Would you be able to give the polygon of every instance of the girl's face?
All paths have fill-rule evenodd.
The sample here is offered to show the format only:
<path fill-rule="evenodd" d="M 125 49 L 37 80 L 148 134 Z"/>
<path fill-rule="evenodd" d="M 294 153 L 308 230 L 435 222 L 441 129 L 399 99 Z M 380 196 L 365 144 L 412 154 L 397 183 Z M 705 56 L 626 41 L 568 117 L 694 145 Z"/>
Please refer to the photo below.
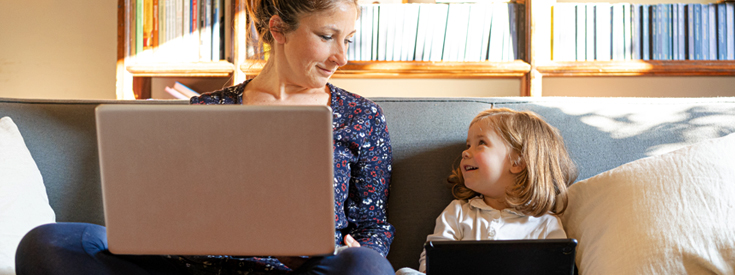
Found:
<path fill-rule="evenodd" d="M 332 9 L 302 16 L 299 21 L 299 25 L 297 29 L 284 35 L 286 40 L 282 45 L 284 54 L 279 61 L 279 71 L 282 76 L 294 84 L 306 88 L 317 88 L 324 87 L 328 80 L 337 69 L 347 63 L 346 53 L 355 31 L 355 22 L 357 18 L 356 7 L 348 1 L 339 1 Z"/>
<path fill-rule="evenodd" d="M 485 202 L 490 206 L 496 209 L 501 210 L 507 207 L 505 202 L 506 190 L 515 183 L 515 177 L 511 171 L 512 166 L 508 148 L 503 141 L 487 123 L 480 121 L 471 125 L 468 131 L 467 145 L 467 149 L 463 151 L 460 168 L 466 186 L 474 191 L 484 195 Z"/>

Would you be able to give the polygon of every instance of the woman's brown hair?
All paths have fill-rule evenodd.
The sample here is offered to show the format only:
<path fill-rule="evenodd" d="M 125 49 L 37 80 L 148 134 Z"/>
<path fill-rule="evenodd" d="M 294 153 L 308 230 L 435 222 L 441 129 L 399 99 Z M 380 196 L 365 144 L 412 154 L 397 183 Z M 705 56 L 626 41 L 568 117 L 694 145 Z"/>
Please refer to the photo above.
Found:
<path fill-rule="evenodd" d="M 346 2 L 354 4 L 357 12 L 359 8 L 357 0 L 249 0 L 246 2 L 248 14 L 248 26 L 253 23 L 258 36 L 257 40 L 259 44 L 273 44 L 273 37 L 270 32 L 269 21 L 272 16 L 277 15 L 281 18 L 282 24 L 277 27 L 280 32 L 287 33 L 297 29 L 299 25 L 299 20 L 301 16 L 317 12 L 321 12 L 333 8 L 337 2 Z"/>
<path fill-rule="evenodd" d="M 576 180 L 578 172 L 566 149 L 563 139 L 558 130 L 544 121 L 541 117 L 531 111 L 516 111 L 504 108 L 486 110 L 478 114 L 472 121 L 470 125 L 477 123 L 483 123 L 491 128 L 501 137 L 508 148 L 516 153 L 520 158 L 511 161 L 525 163 L 525 169 L 517 175 L 515 184 L 506 191 L 506 202 L 509 207 L 524 214 L 537 217 L 549 213 L 560 214 L 565 211 L 568 203 L 567 192 L 567 187 Z M 455 168 L 447 180 L 452 186 L 452 192 L 455 198 L 465 200 L 480 194 L 465 186 L 460 168 Z"/>

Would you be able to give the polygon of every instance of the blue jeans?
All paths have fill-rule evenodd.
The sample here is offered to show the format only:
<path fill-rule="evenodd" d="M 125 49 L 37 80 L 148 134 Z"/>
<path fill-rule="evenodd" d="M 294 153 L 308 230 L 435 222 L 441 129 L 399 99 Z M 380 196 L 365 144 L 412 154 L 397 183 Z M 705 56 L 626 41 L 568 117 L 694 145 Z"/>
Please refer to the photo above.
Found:
<path fill-rule="evenodd" d="M 77 223 L 54 223 L 40 226 L 32 230 L 21 240 L 16 255 L 16 271 L 17 275 L 37 274 L 192 274 L 187 268 L 166 256 L 114 255 L 107 250 L 107 240 L 105 227 L 93 224 Z M 387 260 L 374 250 L 367 248 L 349 248 L 334 256 L 316 257 L 309 260 L 293 274 L 323 275 L 330 274 L 394 274 L 393 268 Z M 224 275 L 233 271 L 222 270 Z"/>

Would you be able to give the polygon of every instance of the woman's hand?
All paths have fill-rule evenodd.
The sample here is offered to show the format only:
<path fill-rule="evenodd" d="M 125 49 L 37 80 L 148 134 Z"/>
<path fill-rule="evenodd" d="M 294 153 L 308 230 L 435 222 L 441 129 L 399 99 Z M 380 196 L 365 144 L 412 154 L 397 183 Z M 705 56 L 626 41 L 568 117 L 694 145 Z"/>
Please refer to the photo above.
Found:
<path fill-rule="evenodd" d="M 279 259 L 278 260 L 289 268 L 293 270 L 297 269 L 307 261 L 311 258 L 297 257 L 289 257 L 279 256 L 275 258 Z"/>
<path fill-rule="evenodd" d="M 360 247 L 360 243 L 355 240 L 351 235 L 347 234 L 346 234 L 344 238 L 344 242 L 347 247 Z"/>

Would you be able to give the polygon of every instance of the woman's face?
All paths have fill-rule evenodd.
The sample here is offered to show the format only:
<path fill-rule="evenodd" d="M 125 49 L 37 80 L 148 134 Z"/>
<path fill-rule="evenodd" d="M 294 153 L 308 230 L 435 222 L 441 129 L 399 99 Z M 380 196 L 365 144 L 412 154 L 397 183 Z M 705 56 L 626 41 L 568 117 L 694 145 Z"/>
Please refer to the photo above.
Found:
<path fill-rule="evenodd" d="M 347 50 L 355 31 L 355 22 L 357 18 L 356 8 L 354 4 L 347 1 L 339 1 L 333 9 L 305 15 L 300 18 L 298 29 L 285 34 L 285 43 L 278 45 L 283 47 L 283 55 L 279 60 L 279 74 L 293 84 L 307 88 L 317 88 L 324 87 L 329 79 L 339 66 L 347 64 Z"/>

